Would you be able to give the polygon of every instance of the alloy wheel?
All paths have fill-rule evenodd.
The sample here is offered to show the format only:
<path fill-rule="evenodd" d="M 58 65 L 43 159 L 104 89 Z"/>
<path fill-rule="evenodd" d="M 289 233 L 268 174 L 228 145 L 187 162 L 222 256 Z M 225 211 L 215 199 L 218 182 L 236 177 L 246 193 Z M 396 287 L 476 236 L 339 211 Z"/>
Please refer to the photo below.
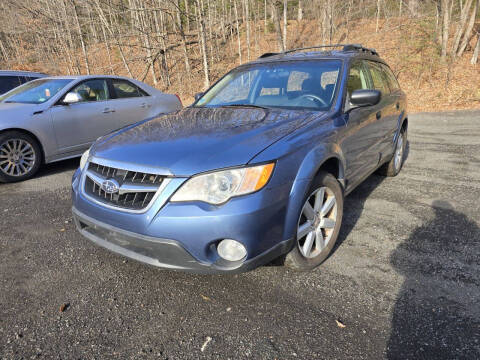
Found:
<path fill-rule="evenodd" d="M 8 139 L 0 145 L 0 170 L 7 175 L 17 177 L 23 176 L 29 173 L 35 167 L 35 151 L 32 145 L 26 140 L 16 138 L 18 139 Z"/>
<path fill-rule="evenodd" d="M 327 187 L 320 187 L 311 194 L 303 206 L 297 229 L 297 245 L 301 254 L 307 258 L 314 258 L 320 254 L 327 246 L 332 237 L 337 220 L 337 203 L 336 198 L 332 190 Z"/>
<path fill-rule="evenodd" d="M 404 138 L 403 133 L 400 133 L 397 142 L 397 144 L 394 157 L 394 166 L 396 171 L 399 171 L 402 163 L 403 157 L 404 148 L 403 144 L 404 142 Z"/>

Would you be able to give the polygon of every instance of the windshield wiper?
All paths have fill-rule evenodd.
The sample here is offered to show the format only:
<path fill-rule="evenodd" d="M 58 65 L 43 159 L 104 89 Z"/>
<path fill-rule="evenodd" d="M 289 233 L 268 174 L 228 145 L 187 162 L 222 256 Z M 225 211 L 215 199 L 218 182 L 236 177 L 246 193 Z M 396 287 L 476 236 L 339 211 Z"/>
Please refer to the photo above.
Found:
<path fill-rule="evenodd" d="M 251 104 L 227 104 L 225 105 L 221 105 L 218 107 L 243 107 L 258 108 L 266 110 L 270 109 L 268 107 Z"/>

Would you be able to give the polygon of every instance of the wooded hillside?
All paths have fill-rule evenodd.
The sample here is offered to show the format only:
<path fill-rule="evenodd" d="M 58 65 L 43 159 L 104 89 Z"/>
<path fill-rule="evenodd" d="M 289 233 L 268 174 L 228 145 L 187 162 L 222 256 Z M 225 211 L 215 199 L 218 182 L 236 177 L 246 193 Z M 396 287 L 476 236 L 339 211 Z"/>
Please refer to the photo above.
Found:
<path fill-rule="evenodd" d="M 256 58 L 263 53 L 299 47 L 333 43 L 361 43 L 365 46 L 376 48 L 382 57 L 388 61 L 409 97 L 410 109 L 416 111 L 464 108 L 480 108 L 480 66 L 478 62 L 480 47 L 480 0 L 184 0 L 3 0 L 0 4 L 0 68 L 34 70 L 54 74 L 114 74 L 130 76 L 149 83 L 164 91 L 179 93 L 187 105 L 192 99 L 193 94 L 205 88 L 232 67 Z"/>

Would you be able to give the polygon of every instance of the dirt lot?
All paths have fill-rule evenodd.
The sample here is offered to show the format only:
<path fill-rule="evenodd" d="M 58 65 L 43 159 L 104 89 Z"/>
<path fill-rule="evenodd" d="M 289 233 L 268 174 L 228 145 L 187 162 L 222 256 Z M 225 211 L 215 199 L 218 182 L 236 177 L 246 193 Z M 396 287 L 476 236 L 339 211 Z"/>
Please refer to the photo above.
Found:
<path fill-rule="evenodd" d="M 399 177 L 386 179 L 373 175 L 346 199 L 344 226 L 335 252 L 321 267 L 310 273 L 298 273 L 273 265 L 235 276 L 202 276 L 158 270 L 123 258 L 96 247 L 75 231 L 70 214 L 70 179 L 78 160 L 48 166 L 37 178 L 20 184 L 0 185 L 0 358 L 11 359 L 28 358 L 141 358 L 182 359 L 203 358 L 234 359 L 399 358 L 480 358 L 480 111 L 411 115 L 408 160 Z"/>

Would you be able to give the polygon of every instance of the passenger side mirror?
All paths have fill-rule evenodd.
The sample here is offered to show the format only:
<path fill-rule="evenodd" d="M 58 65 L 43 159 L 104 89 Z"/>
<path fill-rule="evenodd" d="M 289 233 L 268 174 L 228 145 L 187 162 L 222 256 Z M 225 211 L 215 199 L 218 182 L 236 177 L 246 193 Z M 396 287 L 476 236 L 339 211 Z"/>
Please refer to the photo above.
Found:
<path fill-rule="evenodd" d="M 378 90 L 366 90 L 360 89 L 362 90 L 354 90 L 350 97 L 350 103 L 356 107 L 372 106 L 378 104 L 381 99 L 381 92 Z"/>
<path fill-rule="evenodd" d="M 77 103 L 81 101 L 82 100 L 80 96 L 76 93 L 74 92 L 70 92 L 66 94 L 62 102 L 67 105 Z"/>
<path fill-rule="evenodd" d="M 196 93 L 194 96 L 195 101 L 197 101 L 205 94 L 202 92 L 198 92 L 200 93 Z"/>

